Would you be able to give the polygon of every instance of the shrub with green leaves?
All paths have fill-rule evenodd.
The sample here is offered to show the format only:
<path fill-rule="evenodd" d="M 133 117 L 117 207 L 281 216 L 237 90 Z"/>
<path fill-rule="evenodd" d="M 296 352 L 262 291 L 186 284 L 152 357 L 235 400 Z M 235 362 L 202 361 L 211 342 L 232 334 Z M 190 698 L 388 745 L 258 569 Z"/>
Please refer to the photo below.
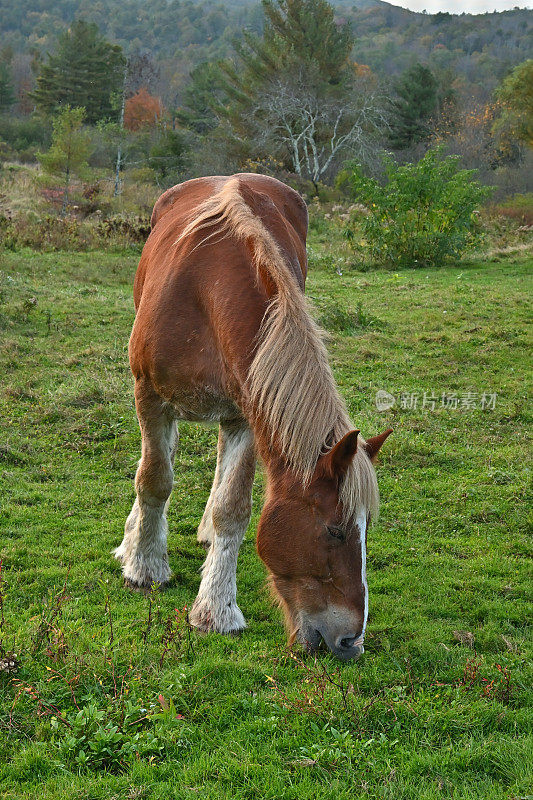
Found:
<path fill-rule="evenodd" d="M 442 265 L 449 259 L 458 257 L 475 239 L 478 233 L 475 211 L 490 194 L 492 190 L 479 184 L 474 178 L 475 170 L 458 169 L 459 156 L 442 156 L 442 148 L 433 148 L 420 161 L 400 166 L 390 158 L 385 160 L 386 183 L 382 184 L 375 179 L 364 175 L 357 163 L 351 161 L 345 173 L 357 201 L 365 205 L 369 211 L 362 219 L 359 215 L 348 223 L 346 233 L 354 248 L 367 260 L 378 265 L 397 268 L 414 267 L 433 267 Z"/>

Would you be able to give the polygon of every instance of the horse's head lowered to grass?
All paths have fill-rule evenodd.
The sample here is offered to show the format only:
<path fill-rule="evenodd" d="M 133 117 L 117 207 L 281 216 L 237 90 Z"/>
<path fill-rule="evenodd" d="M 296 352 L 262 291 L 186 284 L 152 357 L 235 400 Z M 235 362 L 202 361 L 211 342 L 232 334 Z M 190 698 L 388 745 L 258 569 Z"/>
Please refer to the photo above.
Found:
<path fill-rule="evenodd" d="M 323 640 L 333 654 L 343 660 L 355 659 L 364 652 L 363 646 L 368 613 L 368 588 L 366 574 L 366 537 L 372 511 L 370 496 L 367 507 L 358 502 L 353 509 L 343 505 L 343 488 L 362 466 L 372 469 L 368 462 L 374 459 L 391 429 L 363 443 L 358 454 L 358 431 L 349 432 L 328 452 L 320 457 L 310 482 L 304 487 L 300 481 L 288 480 L 286 471 L 277 482 L 274 478 L 259 524 L 257 545 L 259 554 L 269 569 L 272 587 L 284 611 L 291 642 L 296 638 L 310 651 L 315 651 Z"/>

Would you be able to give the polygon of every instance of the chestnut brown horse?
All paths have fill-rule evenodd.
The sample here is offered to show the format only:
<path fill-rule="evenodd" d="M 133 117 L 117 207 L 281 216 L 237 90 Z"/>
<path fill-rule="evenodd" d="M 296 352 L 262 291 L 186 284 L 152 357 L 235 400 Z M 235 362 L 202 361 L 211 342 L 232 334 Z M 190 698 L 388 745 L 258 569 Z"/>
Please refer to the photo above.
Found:
<path fill-rule="evenodd" d="M 190 612 L 190 622 L 201 630 L 235 634 L 247 625 L 236 601 L 236 567 L 239 548 L 249 522 L 256 453 L 262 459 L 267 475 L 267 493 L 258 528 L 257 547 L 286 617 L 291 642 L 297 637 L 311 651 L 323 640 L 334 654 L 345 660 L 361 655 L 367 620 L 366 533 L 371 515 L 377 513 L 378 489 L 372 461 L 390 430 L 365 442 L 351 424 L 333 378 L 320 332 L 309 314 L 305 300 L 307 209 L 300 195 L 274 178 L 252 174 L 231 176 L 193 179 L 166 191 L 154 206 L 151 231 L 141 258 L 134 285 L 136 317 L 128 349 L 135 382 L 135 400 L 142 436 L 142 455 L 136 476 L 136 501 L 126 522 L 124 539 L 116 551 L 127 583 L 138 588 L 169 581 L 166 510 L 173 483 L 173 462 L 178 443 L 177 420 L 216 421 L 220 424 L 217 465 L 213 485 L 198 531 L 198 538 L 208 549 L 197 597 Z"/>

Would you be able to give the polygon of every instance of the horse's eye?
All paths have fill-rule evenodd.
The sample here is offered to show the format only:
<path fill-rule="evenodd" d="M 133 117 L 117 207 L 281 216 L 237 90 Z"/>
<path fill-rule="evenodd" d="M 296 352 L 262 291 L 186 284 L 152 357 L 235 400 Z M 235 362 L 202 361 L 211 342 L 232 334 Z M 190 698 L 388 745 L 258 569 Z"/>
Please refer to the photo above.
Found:
<path fill-rule="evenodd" d="M 345 534 L 343 530 L 339 527 L 335 526 L 327 526 L 328 533 L 333 537 L 344 542 L 345 538 Z"/>

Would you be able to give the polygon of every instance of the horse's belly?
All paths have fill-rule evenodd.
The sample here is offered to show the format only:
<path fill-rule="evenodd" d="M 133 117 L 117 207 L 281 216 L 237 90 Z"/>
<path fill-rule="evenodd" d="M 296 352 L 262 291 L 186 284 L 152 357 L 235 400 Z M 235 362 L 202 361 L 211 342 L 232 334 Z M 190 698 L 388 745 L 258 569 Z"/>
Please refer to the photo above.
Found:
<path fill-rule="evenodd" d="M 189 386 L 185 389 L 178 389 L 174 391 L 169 401 L 178 419 L 187 421 L 208 422 L 218 422 L 226 420 L 232 420 L 243 415 L 240 409 L 231 399 L 222 393 L 216 387 L 203 386 L 195 388 Z"/>

